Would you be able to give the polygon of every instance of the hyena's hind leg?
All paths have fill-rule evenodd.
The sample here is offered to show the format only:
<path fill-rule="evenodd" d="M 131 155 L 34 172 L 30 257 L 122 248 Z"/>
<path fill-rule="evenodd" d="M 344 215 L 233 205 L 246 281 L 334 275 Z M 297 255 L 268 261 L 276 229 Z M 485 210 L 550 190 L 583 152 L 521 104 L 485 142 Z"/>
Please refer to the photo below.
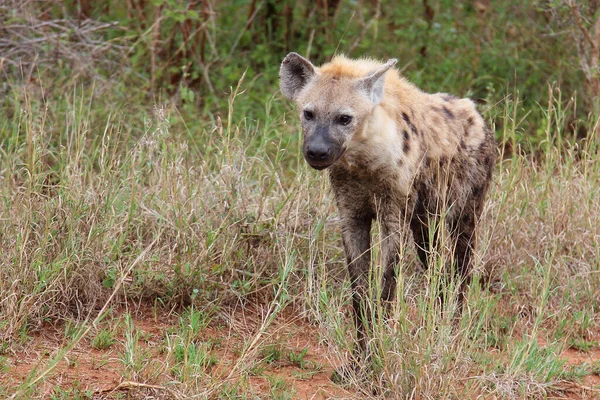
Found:
<path fill-rule="evenodd" d="M 457 233 L 456 242 L 458 242 L 455 253 L 461 260 L 456 263 L 461 265 L 460 272 L 457 271 L 456 275 L 461 285 L 460 292 L 457 300 L 460 305 L 459 310 L 461 309 L 464 297 L 464 292 L 468 284 L 470 259 L 475 243 L 471 243 L 472 235 L 468 228 L 461 225 L 454 231 L 453 225 L 446 220 L 443 224 L 439 216 L 433 215 L 426 210 L 421 203 L 417 203 L 412 216 L 410 223 L 416 250 L 419 259 L 423 266 L 427 270 L 438 270 L 434 267 L 436 262 L 440 262 L 444 259 L 436 256 L 439 251 L 441 230 L 446 230 L 446 228 Z M 438 304 L 442 310 L 448 298 L 448 294 L 442 279 L 438 279 L 438 288 L 433 288 L 435 297 L 437 295 Z M 445 271 L 445 266 L 440 270 Z M 463 232 L 458 235 L 458 231 Z"/>
<path fill-rule="evenodd" d="M 401 261 L 403 242 L 411 224 L 412 213 L 407 213 L 407 210 L 413 210 L 415 204 L 413 198 L 408 197 L 398 202 L 389 202 L 380 205 L 379 216 L 379 221 L 382 237 L 381 246 L 383 258 L 383 266 L 384 270 L 382 284 L 381 299 L 384 306 L 385 317 L 389 317 L 391 307 L 395 297 L 397 282 L 398 268 Z"/>
<path fill-rule="evenodd" d="M 417 203 L 410 221 L 410 226 L 415 244 L 417 254 L 420 261 L 424 268 L 428 269 L 433 261 L 433 255 L 438 244 L 438 233 L 439 227 L 436 220 L 428 214 L 421 200 L 417 202 Z"/>

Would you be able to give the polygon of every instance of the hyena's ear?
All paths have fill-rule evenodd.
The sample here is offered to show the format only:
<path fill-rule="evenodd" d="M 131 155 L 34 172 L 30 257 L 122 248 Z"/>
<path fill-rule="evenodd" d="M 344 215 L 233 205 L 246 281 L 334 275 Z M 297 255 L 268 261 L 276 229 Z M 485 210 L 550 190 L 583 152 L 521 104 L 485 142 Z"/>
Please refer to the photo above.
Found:
<path fill-rule="evenodd" d="M 359 85 L 360 89 L 364 90 L 375 106 L 382 101 L 384 93 L 385 73 L 397 63 L 397 59 L 391 59 L 364 78 L 359 80 Z"/>
<path fill-rule="evenodd" d="M 297 95 L 313 76 L 317 73 L 316 69 L 312 63 L 298 54 L 292 52 L 285 57 L 280 68 L 280 89 L 284 96 L 295 101 Z"/>

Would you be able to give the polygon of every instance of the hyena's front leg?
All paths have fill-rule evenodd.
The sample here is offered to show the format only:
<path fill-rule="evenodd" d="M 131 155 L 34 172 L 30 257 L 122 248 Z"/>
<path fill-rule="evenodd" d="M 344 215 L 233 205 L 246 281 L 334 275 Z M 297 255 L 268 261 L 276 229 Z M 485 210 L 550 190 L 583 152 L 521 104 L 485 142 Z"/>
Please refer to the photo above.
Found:
<path fill-rule="evenodd" d="M 370 233 L 372 220 L 369 216 L 362 218 L 344 218 L 343 222 L 342 235 L 347 262 L 348 269 L 352 290 L 353 307 L 355 327 L 358 346 L 354 349 L 358 361 L 362 356 L 366 349 L 367 337 L 367 324 L 371 321 L 370 314 L 370 307 L 364 302 L 368 301 L 368 274 L 370 266 L 370 250 L 371 244 Z"/>
<path fill-rule="evenodd" d="M 386 309 L 389 309 L 390 304 L 394 299 L 397 280 L 397 267 L 400 261 L 400 249 L 402 236 L 403 226 L 400 219 L 393 218 L 387 220 L 381 221 L 382 231 L 382 249 L 384 268 L 382 287 L 382 300 Z"/>

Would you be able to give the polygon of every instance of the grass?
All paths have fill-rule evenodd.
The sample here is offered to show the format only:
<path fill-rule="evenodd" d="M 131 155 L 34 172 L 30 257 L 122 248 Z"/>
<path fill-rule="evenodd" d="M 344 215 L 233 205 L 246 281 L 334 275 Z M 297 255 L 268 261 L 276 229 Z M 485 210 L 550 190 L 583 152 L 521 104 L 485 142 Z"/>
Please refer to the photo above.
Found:
<path fill-rule="evenodd" d="M 111 347 L 115 343 L 115 339 L 112 332 L 106 329 L 103 329 L 95 336 L 92 343 L 92 347 L 99 350 L 107 349 Z"/>
<path fill-rule="evenodd" d="M 81 374 L 70 380 L 60 380 L 86 368 L 82 355 L 88 347 L 103 354 L 90 370 L 114 372 L 128 394 L 161 398 L 293 398 L 318 391 L 314 383 L 350 358 L 353 346 L 350 298 L 336 209 L 324 175 L 309 169 L 301 158 L 299 126 L 295 113 L 270 85 L 259 88 L 257 77 L 228 71 L 239 80 L 221 99 L 228 105 L 222 113 L 203 111 L 202 121 L 194 121 L 193 91 L 189 101 L 161 101 L 132 90 L 126 106 L 124 85 L 111 86 L 104 80 L 68 79 L 64 93 L 46 89 L 45 71 L 39 70 L 38 79 L 7 79 L 2 86 L 4 118 L 0 120 L 0 372 L 0 395 L 9 398 L 91 398 L 96 387 Z M 600 284 L 600 161 L 598 157 L 598 115 L 577 122 L 589 136 L 576 140 L 565 130 L 577 104 L 552 85 L 540 106 L 523 103 L 517 91 L 483 112 L 495 125 L 498 141 L 512 145 L 503 150 L 480 227 L 475 277 L 464 313 L 457 326 L 451 318 L 454 304 L 447 301 L 443 314 L 438 311 L 436 290 L 449 254 L 441 250 L 430 271 L 420 271 L 410 242 L 403 247 L 396 301 L 391 308 L 389 321 L 375 318 L 368 365 L 342 385 L 330 383 L 322 397 L 387 398 L 541 398 L 561 395 L 566 382 L 578 382 L 599 372 L 598 361 L 573 365 L 561 355 L 569 348 L 594 353 L 600 340 L 599 314 Z M 526 154 L 519 145 L 534 124 L 539 150 Z M 372 299 L 378 298 L 381 267 L 373 270 Z M 456 69 L 456 60 L 448 59 L 439 73 Z M 117 390 L 95 394 L 124 398 L 129 395 Z M 42 344 L 50 331 L 57 336 L 49 349 Z M 374 240 L 373 262 L 378 265 L 379 241 Z M 16 371 L 21 360 L 32 367 L 23 373 Z M 527 120 L 531 113 L 539 125 Z"/>
<path fill-rule="evenodd" d="M 144 126 L 131 126 L 127 114 L 106 117 L 101 125 L 94 120 L 94 100 L 83 91 L 67 94 L 64 105 L 34 97 L 24 89 L 15 88 L 15 99 L 25 99 L 19 111 L 3 123 L 0 218 L 3 222 L 0 314 L 4 358 L 26 348 L 48 323 L 63 325 L 65 344 L 18 385 L 3 387 L 1 392 L 18 399 L 38 396 L 40 386 L 78 344 L 89 339 L 95 349 L 118 349 L 125 379 L 139 383 L 139 391 L 158 384 L 167 389 L 157 392 L 166 398 L 191 395 L 230 398 L 270 395 L 276 398 L 294 398 L 295 388 L 272 371 L 291 365 L 301 370 L 298 380 L 309 379 L 322 368 L 307 360 L 308 346 L 289 347 L 284 338 L 273 339 L 281 324 L 311 326 L 320 332 L 313 342 L 328 349 L 328 361 L 341 366 L 350 355 L 352 325 L 348 313 L 350 291 L 346 282 L 338 223 L 332 198 L 323 175 L 309 170 L 300 159 L 296 124 L 292 116 L 273 115 L 268 122 L 250 121 L 235 114 L 236 103 L 246 99 L 239 89 L 231 92 L 229 118 L 210 126 L 197 141 L 190 140 L 175 107 L 159 107 L 146 117 Z M 429 289 L 441 275 L 435 268 L 423 275 L 418 268 L 410 244 L 403 253 L 397 296 L 389 321 L 375 320 L 370 366 L 344 386 L 357 397 L 446 398 L 483 395 L 504 398 L 542 397 L 560 393 L 563 381 L 593 373 L 591 368 L 569 369 L 559 354 L 569 346 L 587 350 L 597 345 L 600 286 L 600 215 L 599 188 L 600 168 L 594 138 L 576 143 L 550 141 L 560 127 L 559 100 L 552 92 L 546 109 L 548 137 L 545 151 L 537 157 L 512 152 L 499 163 L 479 233 L 478 274 L 458 329 L 435 306 L 437 295 Z M 141 301 L 160 310 L 180 310 L 178 320 L 149 346 L 128 313 L 118 329 L 105 316 L 118 314 L 109 306 Z M 210 330 L 236 334 L 238 348 L 225 350 L 218 340 L 207 341 L 204 335 Z M 292 138 L 286 148 L 263 133 L 266 126 Z M 80 386 L 58 388 L 55 397 L 88 396 Z M 240 309 L 256 309 L 254 322 L 238 328 Z M 514 125 L 506 111 L 505 135 L 511 137 Z M 269 383 L 261 388 L 251 382 L 262 377 Z M 444 266 L 446 254 L 440 252 L 438 266 Z M 379 251 L 375 240 L 374 263 Z"/>

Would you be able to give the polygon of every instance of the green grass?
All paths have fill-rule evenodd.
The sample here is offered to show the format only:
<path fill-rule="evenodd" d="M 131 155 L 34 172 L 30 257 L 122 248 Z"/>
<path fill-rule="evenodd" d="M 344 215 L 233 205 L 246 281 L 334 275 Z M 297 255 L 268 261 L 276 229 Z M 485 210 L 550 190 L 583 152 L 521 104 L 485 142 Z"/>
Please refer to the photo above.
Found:
<path fill-rule="evenodd" d="M 92 347 L 99 350 L 107 349 L 111 347 L 116 341 L 113 332 L 109 331 L 110 330 L 103 329 L 95 336 L 92 342 Z"/>

